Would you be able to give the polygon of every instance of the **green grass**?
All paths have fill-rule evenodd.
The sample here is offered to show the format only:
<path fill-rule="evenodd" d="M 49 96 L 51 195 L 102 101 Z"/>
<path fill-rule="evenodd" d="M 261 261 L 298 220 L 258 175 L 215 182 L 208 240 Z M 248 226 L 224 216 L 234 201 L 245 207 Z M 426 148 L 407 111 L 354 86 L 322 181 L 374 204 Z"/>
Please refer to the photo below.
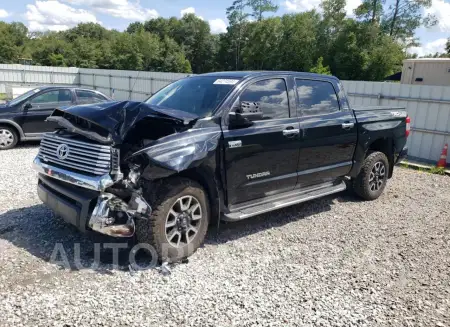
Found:
<path fill-rule="evenodd" d="M 433 167 L 428 171 L 433 174 L 443 175 L 447 174 L 445 172 L 445 168 L 443 167 Z"/>
<path fill-rule="evenodd" d="M 446 175 L 446 169 L 442 167 L 428 167 L 430 168 L 422 167 L 418 167 L 410 164 L 406 162 L 402 162 L 401 164 L 400 162 L 400 166 L 406 168 L 413 169 L 419 172 L 423 173 L 423 172 L 440 175 Z"/>
<path fill-rule="evenodd" d="M 4 93 L 0 93 L 0 100 L 6 100 L 6 96 L 8 96 Z"/>
<path fill-rule="evenodd" d="M 401 166 L 405 168 L 410 168 L 408 163 L 400 163 L 400 167 Z"/>

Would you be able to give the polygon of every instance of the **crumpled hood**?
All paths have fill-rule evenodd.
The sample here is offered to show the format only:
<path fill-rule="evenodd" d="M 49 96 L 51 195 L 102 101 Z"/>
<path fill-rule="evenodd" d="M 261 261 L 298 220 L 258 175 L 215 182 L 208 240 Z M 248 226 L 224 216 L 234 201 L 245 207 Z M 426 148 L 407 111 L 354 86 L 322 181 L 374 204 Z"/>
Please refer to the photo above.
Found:
<path fill-rule="evenodd" d="M 172 121 L 176 124 L 183 125 L 187 125 L 198 118 L 198 116 L 182 111 L 159 107 L 140 102 L 126 101 L 115 101 L 95 104 L 81 105 L 61 108 L 61 110 L 57 109 L 50 117 L 55 116 L 64 116 L 65 113 L 82 118 L 95 124 L 108 131 L 111 135 L 113 142 L 117 144 L 122 143 L 130 129 L 142 119 L 149 117 Z"/>

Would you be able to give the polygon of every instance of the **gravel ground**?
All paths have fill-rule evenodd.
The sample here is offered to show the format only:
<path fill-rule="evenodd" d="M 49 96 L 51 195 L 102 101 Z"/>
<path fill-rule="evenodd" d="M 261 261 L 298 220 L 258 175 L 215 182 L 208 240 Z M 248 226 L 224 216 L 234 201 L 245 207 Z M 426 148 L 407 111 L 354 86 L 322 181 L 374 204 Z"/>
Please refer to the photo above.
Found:
<path fill-rule="evenodd" d="M 35 145 L 27 145 L 0 154 L 0 325 L 9 326 L 266 326 L 450 326 L 450 178 L 398 168 L 383 195 L 375 202 L 362 202 L 346 193 L 321 199 L 237 223 L 223 225 L 218 239 L 214 229 L 209 232 L 206 243 L 187 263 L 173 266 L 171 275 L 165 276 L 155 269 L 136 272 L 127 270 L 126 259 L 120 267 L 113 267 L 107 251 L 103 251 L 99 269 L 92 269 L 94 243 L 111 241 L 90 235 L 83 235 L 53 216 L 40 202 L 35 193 L 36 176 L 29 166 L 38 149 Z M 56 242 L 63 245 L 69 261 L 74 264 L 74 244 L 80 244 L 80 256 L 86 268 L 66 270 L 50 260 Z"/>

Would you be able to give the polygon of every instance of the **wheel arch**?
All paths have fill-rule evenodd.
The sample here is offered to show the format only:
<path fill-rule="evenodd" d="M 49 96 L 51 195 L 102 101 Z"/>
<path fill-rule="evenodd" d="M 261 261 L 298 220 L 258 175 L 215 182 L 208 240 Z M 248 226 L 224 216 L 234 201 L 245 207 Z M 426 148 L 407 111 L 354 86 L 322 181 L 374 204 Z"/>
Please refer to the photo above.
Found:
<path fill-rule="evenodd" d="M 209 221 L 216 222 L 219 217 L 219 214 L 222 210 L 224 204 L 223 197 L 223 193 L 221 190 L 220 182 L 216 176 L 212 168 L 210 168 L 200 165 L 201 166 L 194 167 L 162 177 L 156 179 L 148 180 L 148 187 L 152 189 L 150 193 L 153 194 L 157 194 L 159 189 L 164 185 L 167 180 L 172 180 L 177 178 L 187 178 L 199 184 L 205 190 L 210 209 L 211 216 Z"/>
<path fill-rule="evenodd" d="M 369 145 L 367 149 L 365 157 L 366 157 L 372 152 L 376 151 L 384 153 L 388 159 L 389 163 L 389 167 L 388 178 L 391 178 L 393 173 L 394 161 L 394 139 L 390 137 L 380 137 L 380 138 L 373 140 Z"/>
<path fill-rule="evenodd" d="M 219 182 L 215 175 L 214 171 L 213 171 L 207 167 L 199 166 L 182 171 L 176 175 L 190 179 L 200 184 L 203 188 L 207 194 L 208 199 L 210 207 L 211 216 L 209 221 L 214 222 L 219 218 L 220 211 L 223 204 L 223 196 L 220 190 Z M 175 177 L 173 175 L 169 177 Z"/>
<path fill-rule="evenodd" d="M 19 142 L 24 136 L 23 131 L 19 124 L 18 124 L 15 122 L 10 120 L 0 119 L 0 126 L 6 126 L 14 128 L 15 132 L 16 131 L 19 138 Z"/>

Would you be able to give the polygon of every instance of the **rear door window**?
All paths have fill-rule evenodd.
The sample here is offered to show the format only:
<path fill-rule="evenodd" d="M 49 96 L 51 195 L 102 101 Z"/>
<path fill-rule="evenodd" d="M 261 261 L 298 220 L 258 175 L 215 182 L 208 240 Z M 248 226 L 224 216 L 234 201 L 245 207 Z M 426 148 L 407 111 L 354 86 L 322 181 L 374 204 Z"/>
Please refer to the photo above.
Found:
<path fill-rule="evenodd" d="M 107 101 L 107 98 L 95 92 L 84 90 L 76 90 L 76 94 L 78 99 L 79 104 L 80 103 L 86 104 L 91 103 L 95 103 Z"/>
<path fill-rule="evenodd" d="M 337 96 L 334 87 L 330 82 L 317 80 L 309 80 L 295 79 L 296 86 L 296 90 L 298 98 L 298 110 L 300 111 L 300 115 L 314 115 L 332 113 L 340 110 Z"/>

